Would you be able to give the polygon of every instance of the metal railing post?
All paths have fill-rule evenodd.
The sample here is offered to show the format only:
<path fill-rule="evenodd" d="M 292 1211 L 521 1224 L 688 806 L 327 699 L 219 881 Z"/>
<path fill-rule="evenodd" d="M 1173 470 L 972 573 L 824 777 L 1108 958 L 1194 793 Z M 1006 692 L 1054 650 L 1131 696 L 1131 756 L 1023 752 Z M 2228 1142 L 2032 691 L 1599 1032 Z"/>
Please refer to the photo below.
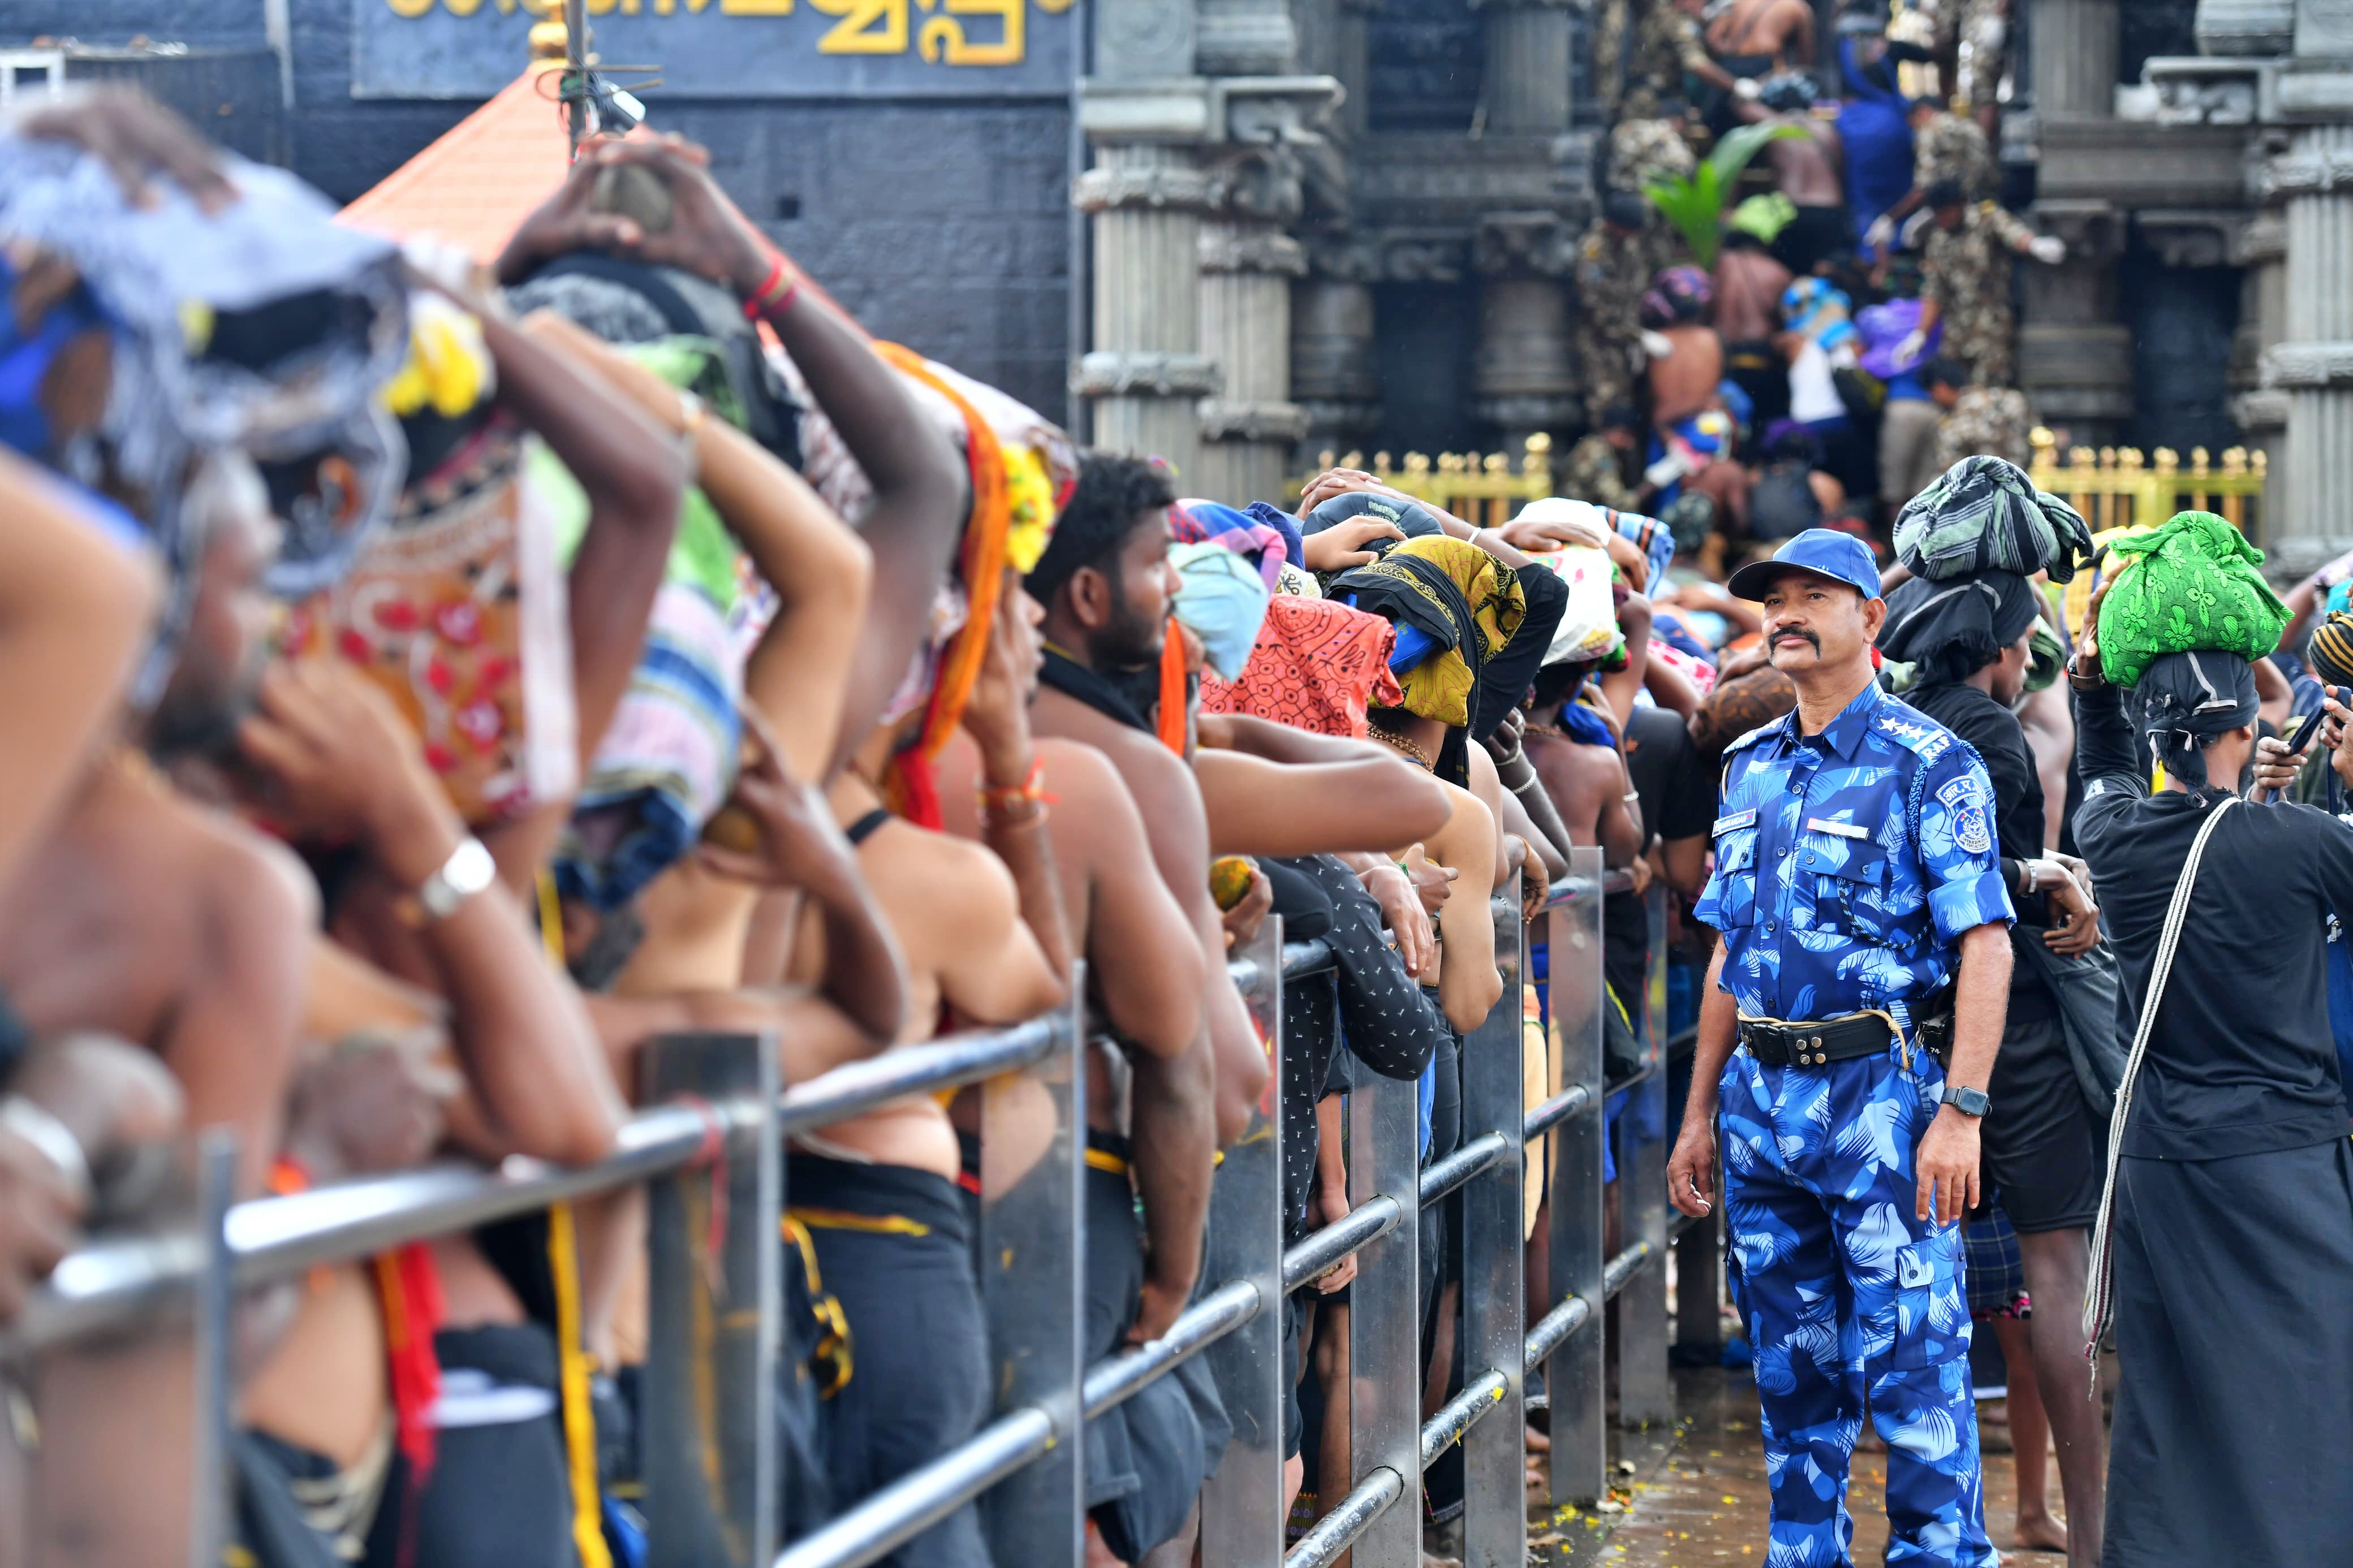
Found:
<path fill-rule="evenodd" d="M 1464 1568 L 1524 1568 L 1527 1560 L 1523 1391 L 1525 1293 L 1522 1135 L 1525 1115 L 1525 926 L 1516 904 L 1497 916 L 1496 952 L 1505 990 L 1483 1025 L 1465 1041 L 1462 1055 L 1462 1121 L 1467 1132 L 1501 1132 L 1506 1147 L 1498 1163 L 1462 1188 L 1463 1271 L 1461 1327 L 1467 1386 L 1491 1369 L 1504 1375 L 1502 1397 L 1464 1434 Z"/>
<path fill-rule="evenodd" d="M 1421 1267 L 1419 1257 L 1419 1110 L 1417 1084 L 1374 1076 L 1348 1093 L 1346 1121 L 1347 1185 L 1352 1210 L 1385 1194 L 1396 1200 L 1402 1213 L 1396 1227 L 1362 1249 L 1350 1300 L 1350 1427 L 1353 1491 L 1386 1469 L 1399 1483 L 1396 1499 L 1367 1524 L 1353 1547 L 1353 1568 L 1419 1568 L 1420 1554 Z"/>
<path fill-rule="evenodd" d="M 741 1100 L 757 1108 L 755 1131 L 749 1137 L 732 1137 L 714 1115 L 712 1149 L 702 1158 L 648 1184 L 649 1352 L 642 1389 L 642 1460 L 649 1568 L 754 1568 L 773 1559 L 780 1534 L 776 1384 L 782 1335 L 780 1217 L 783 1194 L 777 1050 L 772 1036 L 695 1034 L 652 1041 L 640 1060 L 640 1090 L 649 1103 L 690 1097 L 707 1104 Z"/>
<path fill-rule="evenodd" d="M 195 1295 L 192 1487 L 189 1535 L 191 1568 L 218 1568 L 228 1531 L 234 1382 L 231 1358 L 235 1329 L 234 1260 L 227 1238 L 227 1217 L 235 1197 L 238 1149 L 234 1134 L 215 1127 L 199 1134 L 196 1152 L 195 1216 L 203 1265 Z"/>
<path fill-rule="evenodd" d="M 1641 1268 L 1622 1288 L 1618 1313 L 1619 1420 L 1627 1427 L 1672 1420 L 1672 1403 L 1668 1364 L 1665 1263 L 1667 1212 L 1665 1176 L 1665 889 L 1654 883 L 1643 902 L 1649 931 L 1649 962 L 1641 1023 L 1647 1076 L 1630 1090 L 1631 1100 L 1619 1121 L 1620 1248 L 1647 1244 L 1650 1249 Z"/>
<path fill-rule="evenodd" d="M 1598 1320 L 1603 1300 L 1602 1138 L 1606 1135 L 1603 1111 L 1601 895 L 1602 859 L 1599 848 L 1580 847 L 1570 852 L 1570 876 L 1596 890 L 1553 906 L 1548 936 L 1550 1044 L 1560 1058 L 1562 1088 L 1587 1087 L 1590 1097 L 1584 1107 L 1560 1124 L 1552 1136 L 1549 1250 L 1553 1311 L 1559 1312 L 1576 1298 Z M 1550 1407 L 1550 1501 L 1555 1505 L 1592 1503 L 1605 1493 L 1608 1458 L 1602 1337 L 1589 1321 L 1585 1331 L 1571 1332 L 1553 1352 L 1545 1372 Z"/>
<path fill-rule="evenodd" d="M 1265 919 L 1255 939 L 1234 955 L 1257 970 L 1244 998 L 1268 1051 L 1268 1087 L 1241 1139 L 1227 1150 L 1214 1177 L 1202 1278 L 1213 1286 L 1246 1280 L 1258 1290 L 1257 1314 L 1204 1351 L 1233 1430 L 1223 1458 L 1201 1494 L 1200 1560 L 1225 1568 L 1275 1568 L 1282 1557 L 1283 1517 L 1283 1193 L 1280 1105 L 1282 1041 L 1282 919 Z"/>
<path fill-rule="evenodd" d="M 1085 965 L 1076 965 L 1069 1004 L 1070 1040 L 1034 1067 L 987 1080 L 982 1092 L 980 1283 L 988 1322 L 997 1416 L 1030 1405 L 1050 1415 L 1058 1441 L 1041 1458 L 997 1485 L 984 1499 L 981 1511 L 995 1562 L 1046 1568 L 1079 1568 L 1084 1560 L 1083 1449 L 1079 1389 L 1090 1347 L 1085 1344 Z M 1051 1131 L 1044 1152 L 1026 1173 L 1008 1169 L 1046 1129 Z"/>

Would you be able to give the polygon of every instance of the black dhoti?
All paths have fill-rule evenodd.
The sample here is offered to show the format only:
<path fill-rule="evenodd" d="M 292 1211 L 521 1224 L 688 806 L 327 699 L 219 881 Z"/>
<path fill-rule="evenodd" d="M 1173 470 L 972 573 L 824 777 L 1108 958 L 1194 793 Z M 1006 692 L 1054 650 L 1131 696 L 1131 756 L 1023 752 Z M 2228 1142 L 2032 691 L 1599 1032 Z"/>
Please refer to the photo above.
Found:
<path fill-rule="evenodd" d="M 2176 1568 L 2186 1563 L 2229 1563 L 2233 1568 L 2321 1568 L 2346 1563 L 2353 1552 L 2353 1491 L 2346 1468 L 2353 1445 L 2353 1150 L 2342 1136 L 2322 1144 L 2203 1161 L 2124 1158 L 2115 1209 L 2115 1335 L 2124 1373 L 2114 1413 L 2103 1568 Z M 2082 1397 L 2082 1387 L 2045 1391 L 2045 1398 Z"/>

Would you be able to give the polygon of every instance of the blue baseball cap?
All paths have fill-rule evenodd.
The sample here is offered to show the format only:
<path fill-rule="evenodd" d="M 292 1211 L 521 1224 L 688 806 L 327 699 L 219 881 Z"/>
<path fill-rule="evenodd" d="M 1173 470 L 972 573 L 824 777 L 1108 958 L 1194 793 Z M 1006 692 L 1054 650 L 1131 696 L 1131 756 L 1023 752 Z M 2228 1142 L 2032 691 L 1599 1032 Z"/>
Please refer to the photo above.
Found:
<path fill-rule="evenodd" d="M 1852 534 L 1819 527 L 1806 530 L 1784 542 L 1769 561 L 1753 562 L 1733 573 L 1725 586 L 1734 596 L 1753 602 L 1761 600 L 1770 582 L 1788 567 L 1803 570 L 1859 589 L 1866 599 L 1882 598 L 1880 572 L 1869 547 Z"/>

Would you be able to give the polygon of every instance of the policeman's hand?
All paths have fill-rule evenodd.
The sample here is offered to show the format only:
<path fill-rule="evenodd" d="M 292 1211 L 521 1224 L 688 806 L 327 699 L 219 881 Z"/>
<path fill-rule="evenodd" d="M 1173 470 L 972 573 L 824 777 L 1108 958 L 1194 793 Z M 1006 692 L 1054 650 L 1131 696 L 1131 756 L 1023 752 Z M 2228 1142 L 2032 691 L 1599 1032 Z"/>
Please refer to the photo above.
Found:
<path fill-rule="evenodd" d="M 1714 1117 L 1686 1116 L 1666 1167 L 1670 1200 L 1680 1212 L 1696 1218 L 1710 1214 L 1716 1184 Z"/>
<path fill-rule="evenodd" d="M 1865 232 L 1864 244 L 1866 249 L 1876 250 L 1886 247 L 1895 238 L 1896 220 L 1883 212 L 1873 220 Z"/>
<path fill-rule="evenodd" d="M 2039 262 L 2048 265 L 2055 265 L 2064 260 L 2068 250 L 2063 238 L 2053 236 L 2037 236 L 2029 241 L 2026 247 L 2027 253 Z"/>
<path fill-rule="evenodd" d="M 1950 1225 L 1978 1204 L 1979 1193 L 1979 1121 L 1947 1105 L 1940 1108 L 1918 1147 L 1916 1158 L 1917 1185 L 1915 1217 L 1924 1222 L 1933 1219 L 1939 1225 Z"/>

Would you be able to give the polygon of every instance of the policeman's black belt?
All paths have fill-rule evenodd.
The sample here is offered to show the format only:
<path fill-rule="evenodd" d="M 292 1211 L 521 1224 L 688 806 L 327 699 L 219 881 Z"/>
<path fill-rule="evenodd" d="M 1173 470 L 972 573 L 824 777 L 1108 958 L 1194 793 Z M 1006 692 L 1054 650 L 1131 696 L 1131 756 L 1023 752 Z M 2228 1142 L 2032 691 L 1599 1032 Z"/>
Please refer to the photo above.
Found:
<path fill-rule="evenodd" d="M 1874 1014 L 1860 1014 L 1833 1021 L 1794 1024 L 1741 1020 L 1738 1025 L 1739 1039 L 1759 1061 L 1767 1066 L 1820 1066 L 1841 1060 L 1884 1053 L 1894 1036 L 1887 1019 Z M 1919 1024 L 1916 1030 L 1918 1046 L 1943 1064 L 1949 1055 L 1951 1016 L 1948 1012 Z"/>

